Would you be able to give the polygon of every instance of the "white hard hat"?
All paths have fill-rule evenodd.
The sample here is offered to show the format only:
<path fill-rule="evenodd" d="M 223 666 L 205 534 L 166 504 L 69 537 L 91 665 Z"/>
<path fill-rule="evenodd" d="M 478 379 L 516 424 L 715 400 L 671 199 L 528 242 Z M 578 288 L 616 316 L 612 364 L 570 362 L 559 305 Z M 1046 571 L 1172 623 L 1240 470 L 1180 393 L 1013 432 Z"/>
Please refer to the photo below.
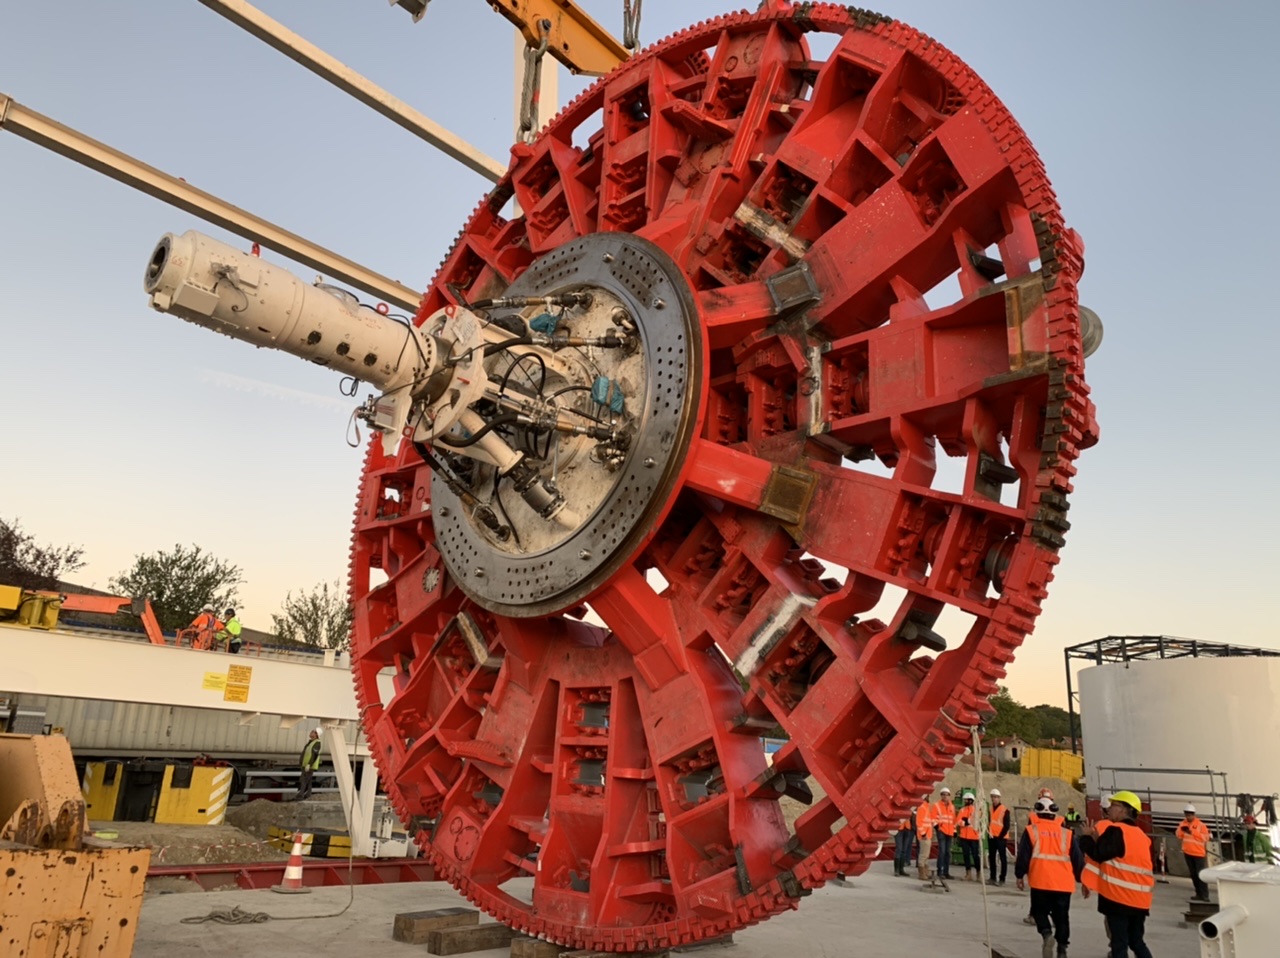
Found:
<path fill-rule="evenodd" d="M 1192 813 L 1196 813 L 1196 807 L 1192 804 L 1188 803 L 1183 809 L 1184 813 L 1188 812 Z"/>
<path fill-rule="evenodd" d="M 994 797 L 1001 797 L 1002 795 L 1001 791 L 997 788 L 993 788 L 990 792 L 990 795 Z"/>
<path fill-rule="evenodd" d="M 940 794 L 951 794 L 951 790 L 949 787 L 943 786 L 940 791 Z"/>

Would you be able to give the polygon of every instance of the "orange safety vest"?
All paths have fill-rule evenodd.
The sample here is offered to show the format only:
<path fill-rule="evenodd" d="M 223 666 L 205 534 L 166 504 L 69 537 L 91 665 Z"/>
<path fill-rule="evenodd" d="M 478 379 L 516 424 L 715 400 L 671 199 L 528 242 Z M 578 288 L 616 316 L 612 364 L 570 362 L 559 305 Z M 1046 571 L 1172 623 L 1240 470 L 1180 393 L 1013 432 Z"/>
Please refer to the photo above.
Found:
<path fill-rule="evenodd" d="M 1072 832 L 1062 826 L 1060 822 L 1044 820 L 1034 817 L 1028 823 L 1025 830 L 1031 844 L 1031 857 L 1028 874 L 1030 887 L 1037 890 L 1063 892 L 1074 892 L 1076 884 L 1070 856 Z"/>
<path fill-rule="evenodd" d="M 1192 857 L 1206 857 L 1206 843 L 1210 838 L 1210 833 L 1205 824 L 1197 818 L 1193 818 L 1189 823 L 1185 819 L 1177 825 L 1176 834 L 1182 841 L 1182 849 L 1185 855 Z"/>
<path fill-rule="evenodd" d="M 1002 804 L 992 808 L 990 812 L 990 817 L 988 825 L 988 835 L 991 837 L 997 837 L 1003 829 L 1008 815 L 1008 807 Z"/>
<path fill-rule="evenodd" d="M 959 838 L 963 840 L 978 840 L 980 836 L 975 826 L 977 817 L 975 806 L 965 805 L 957 814 L 957 821 L 959 825 Z"/>
<path fill-rule="evenodd" d="M 901 832 L 910 830 L 910 818 L 908 817 L 900 820 L 898 831 Z"/>
<path fill-rule="evenodd" d="M 934 823 L 932 815 L 932 806 L 927 803 L 922 803 L 916 811 L 917 829 L 917 837 L 922 840 L 931 840 L 933 836 L 933 827 Z"/>
<path fill-rule="evenodd" d="M 1108 827 L 1124 828 L 1125 853 L 1121 857 L 1100 863 L 1087 858 L 1082 877 L 1082 884 L 1115 903 L 1147 911 L 1151 908 L 1155 880 L 1152 868 L 1151 843 L 1147 835 L 1134 825 L 1104 821 L 1097 825 L 1099 839 Z"/>
<path fill-rule="evenodd" d="M 944 835 L 951 836 L 955 835 L 955 807 L 950 801 L 944 799 L 939 801 L 932 806 L 933 819 L 937 827 Z"/>

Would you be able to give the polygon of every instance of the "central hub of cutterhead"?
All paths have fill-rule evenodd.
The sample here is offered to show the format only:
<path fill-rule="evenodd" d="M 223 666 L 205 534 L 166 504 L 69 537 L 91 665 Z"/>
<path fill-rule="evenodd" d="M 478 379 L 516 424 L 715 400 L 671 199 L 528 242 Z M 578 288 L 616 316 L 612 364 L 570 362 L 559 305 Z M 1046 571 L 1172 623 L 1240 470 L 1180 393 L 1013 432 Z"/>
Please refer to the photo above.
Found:
<path fill-rule="evenodd" d="M 514 617 L 543 616 L 578 604 L 616 572 L 643 545 L 672 495 L 698 418 L 702 371 L 702 340 L 693 296 L 681 271 L 658 246 L 628 234 L 602 232 L 570 242 L 537 261 L 504 292 L 503 300 L 589 293 L 573 308 L 534 306 L 489 312 L 490 321 L 515 332 L 516 340 L 533 338 L 535 345 L 503 348 L 486 361 L 495 431 L 523 455 L 521 467 L 507 471 L 473 460 L 450 459 L 459 476 L 433 476 L 431 498 L 437 546 L 454 579 L 473 600 L 491 611 Z M 564 501 L 542 505 L 541 487 L 557 491 Z M 520 423 L 539 420 L 556 428 L 529 431 Z M 537 471 L 533 495 L 529 494 L 530 469 Z"/>

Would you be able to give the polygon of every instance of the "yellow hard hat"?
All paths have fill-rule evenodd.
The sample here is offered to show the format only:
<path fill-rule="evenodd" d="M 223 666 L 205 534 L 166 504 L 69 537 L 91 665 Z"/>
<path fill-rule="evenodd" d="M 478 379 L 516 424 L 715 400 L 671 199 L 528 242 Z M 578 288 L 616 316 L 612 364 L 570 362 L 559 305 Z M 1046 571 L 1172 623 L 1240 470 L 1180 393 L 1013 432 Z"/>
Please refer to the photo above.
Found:
<path fill-rule="evenodd" d="M 1142 802 L 1138 795 L 1130 791 L 1123 790 L 1115 793 L 1110 796 L 1110 802 L 1114 803 L 1118 802 L 1129 806 L 1139 813 L 1142 813 Z"/>

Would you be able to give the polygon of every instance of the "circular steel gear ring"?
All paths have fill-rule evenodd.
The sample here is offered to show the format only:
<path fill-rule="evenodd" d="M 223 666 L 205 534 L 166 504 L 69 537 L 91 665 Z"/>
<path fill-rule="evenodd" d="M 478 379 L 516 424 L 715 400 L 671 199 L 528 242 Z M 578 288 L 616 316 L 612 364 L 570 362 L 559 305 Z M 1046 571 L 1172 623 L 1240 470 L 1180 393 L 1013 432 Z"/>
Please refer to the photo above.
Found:
<path fill-rule="evenodd" d="M 406 443 L 394 458 L 371 445 L 360 485 L 352 550 L 353 671 L 368 741 L 390 799 L 439 873 L 490 914 L 522 931 L 576 947 L 623 951 L 653 949 L 721 935 L 787 909 L 835 873 L 858 874 L 899 819 L 963 752 L 1014 652 L 1033 627 L 1062 545 L 1074 458 L 1097 438 L 1081 360 L 1077 289 L 1084 249 L 1063 220 L 1037 154 L 1003 105 L 954 54 L 908 27 L 851 7 L 771 4 L 760 13 L 726 16 L 683 31 L 636 56 L 569 105 L 532 144 L 515 148 L 511 172 L 471 217 L 424 299 L 418 321 L 451 302 L 497 296 L 551 251 L 592 232 L 630 232 L 662 248 L 689 279 L 703 341 L 703 402 L 688 450 L 649 536 L 587 601 L 608 627 L 590 625 L 582 605 L 532 618 L 503 617 L 474 605 L 452 579 L 434 541 L 430 472 Z M 778 724 L 790 738 L 767 765 L 757 735 Z M 835 34 L 828 59 L 813 60 L 805 34 Z M 792 823 L 782 813 L 783 796 L 813 803 Z M 526 214 L 510 221 L 499 213 L 513 194 Z"/>
<path fill-rule="evenodd" d="M 639 429 L 626 461 L 611 477 L 612 487 L 596 511 L 553 547 L 520 554 L 496 549 L 468 518 L 460 500 L 439 475 L 433 477 L 431 496 L 436 541 L 451 574 L 469 596 L 489 611 L 525 618 L 560 611 L 580 601 L 629 560 L 669 504 L 701 405 L 702 345 L 693 295 L 678 268 L 656 245 L 626 233 L 598 233 L 575 240 L 542 257 L 504 292 L 509 297 L 542 296 L 585 289 L 604 293 L 637 318 L 646 375 L 634 401 Z"/>

